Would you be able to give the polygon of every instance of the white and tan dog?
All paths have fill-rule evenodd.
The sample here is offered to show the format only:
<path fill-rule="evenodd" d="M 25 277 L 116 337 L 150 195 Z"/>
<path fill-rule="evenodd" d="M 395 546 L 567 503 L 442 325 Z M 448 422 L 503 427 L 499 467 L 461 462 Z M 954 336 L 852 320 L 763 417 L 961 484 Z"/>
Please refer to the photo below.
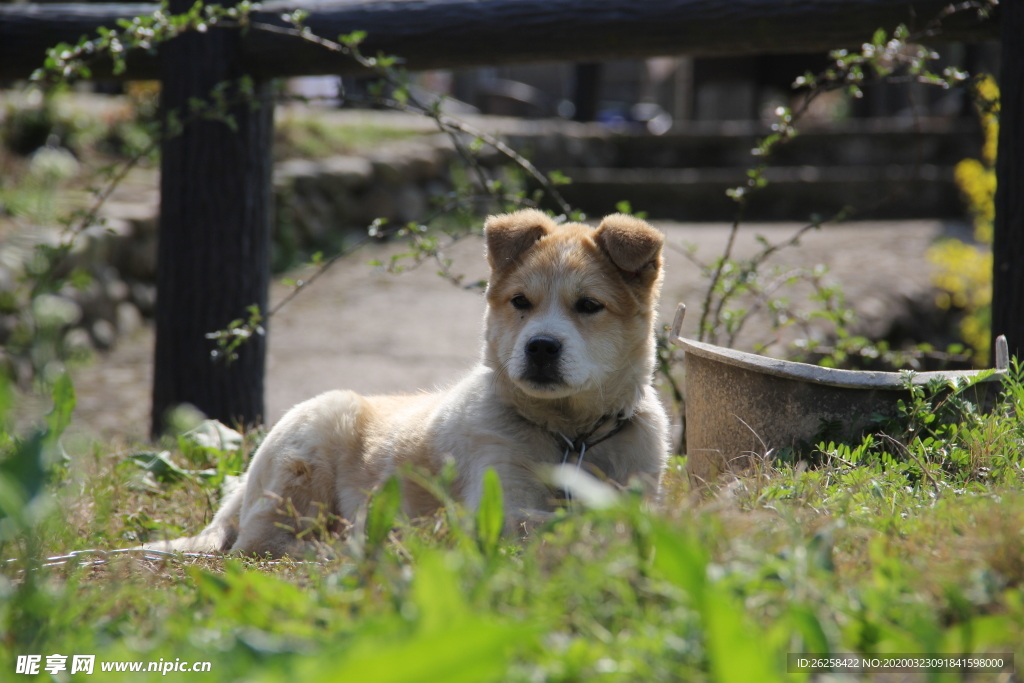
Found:
<path fill-rule="evenodd" d="M 480 502 L 483 472 L 494 467 L 503 484 L 508 532 L 532 510 L 551 510 L 556 495 L 537 475 L 545 467 L 581 459 L 620 484 L 639 476 L 656 491 L 668 452 L 668 418 L 651 384 L 655 355 L 654 323 L 661 280 L 663 235 L 641 220 L 620 214 L 607 216 L 596 230 L 583 224 L 558 224 L 537 210 L 490 216 L 485 225 L 487 255 L 492 271 L 487 296 L 483 361 L 467 377 L 440 393 L 365 397 L 349 391 L 331 391 L 295 406 L 279 421 L 259 448 L 240 486 L 228 496 L 209 526 L 199 536 L 146 546 L 154 548 L 282 555 L 297 549 L 295 534 L 282 526 L 281 499 L 289 499 L 297 514 L 316 518 L 319 507 L 352 521 L 372 490 L 407 465 L 436 474 L 447 457 L 454 459 L 457 473 L 453 494 L 471 509 Z M 411 517 L 432 513 L 439 503 L 423 489 L 407 481 L 403 485 L 403 509 Z"/>

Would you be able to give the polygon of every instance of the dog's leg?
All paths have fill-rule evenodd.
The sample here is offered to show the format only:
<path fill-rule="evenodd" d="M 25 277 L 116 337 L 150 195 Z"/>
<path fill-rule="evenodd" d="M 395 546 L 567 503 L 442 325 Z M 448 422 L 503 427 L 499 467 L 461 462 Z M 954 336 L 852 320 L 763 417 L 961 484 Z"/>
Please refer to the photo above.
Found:
<path fill-rule="evenodd" d="M 353 392 L 333 391 L 319 396 L 295 407 L 274 428 L 253 458 L 245 498 L 240 511 L 238 536 L 230 549 L 234 553 L 279 555 L 301 553 L 306 544 L 295 536 L 316 525 L 319 518 L 351 514 L 355 511 L 344 508 L 351 490 L 369 490 L 374 483 L 367 473 L 361 456 L 362 444 L 360 425 L 366 405 L 364 399 Z"/>
<path fill-rule="evenodd" d="M 319 520 L 330 523 L 324 515 L 335 516 L 338 510 L 333 502 L 333 467 L 316 457 L 315 447 L 311 446 L 308 452 L 277 453 L 275 458 L 265 460 L 272 471 L 250 476 L 251 485 L 240 513 L 238 535 L 230 548 L 231 552 L 248 555 L 301 556 L 307 548 L 307 543 L 296 536 L 315 527 Z"/>
<path fill-rule="evenodd" d="M 283 509 L 287 504 L 285 500 L 267 496 L 263 500 L 250 507 L 241 522 L 239 535 L 230 548 L 233 554 L 280 557 L 284 555 L 301 555 L 301 544 L 296 537 L 293 518 L 284 513 Z"/>

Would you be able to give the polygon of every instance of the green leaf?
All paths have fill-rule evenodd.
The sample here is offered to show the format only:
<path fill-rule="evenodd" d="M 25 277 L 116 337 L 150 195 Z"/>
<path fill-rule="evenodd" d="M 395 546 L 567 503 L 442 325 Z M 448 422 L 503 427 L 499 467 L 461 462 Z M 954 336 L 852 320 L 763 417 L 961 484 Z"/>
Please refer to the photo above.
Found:
<path fill-rule="evenodd" d="M 808 605 L 792 604 L 789 608 L 789 615 L 795 628 L 801 635 L 803 639 L 803 647 L 802 652 L 821 654 L 830 654 L 828 639 L 814 610 Z"/>
<path fill-rule="evenodd" d="M 401 484 L 397 476 L 391 476 L 372 498 L 367 515 L 366 530 L 367 556 L 376 552 L 382 547 L 394 525 L 395 518 L 401 506 Z"/>
<path fill-rule="evenodd" d="M 536 640 L 536 630 L 522 625 L 494 623 L 480 619 L 460 623 L 435 633 L 425 632 L 403 642 L 397 643 L 366 639 L 354 646 L 352 657 L 338 667 L 336 661 L 324 661 L 322 671 L 330 671 L 313 680 L 327 682 L 372 681 L 376 683 L 475 683 L 506 679 L 512 653 Z"/>
<path fill-rule="evenodd" d="M 137 463 L 144 469 L 150 472 L 157 481 L 164 483 L 169 483 L 190 478 L 192 473 L 179 467 L 171 460 L 169 451 L 155 452 L 146 451 L 133 454 L 128 457 Z"/>
<path fill-rule="evenodd" d="M 548 178 L 553 185 L 558 186 L 572 184 L 572 179 L 560 171 L 556 170 L 548 172 Z M 621 213 L 627 213 L 626 211 Z"/>
<path fill-rule="evenodd" d="M 494 557 L 498 551 L 504 522 L 503 493 L 501 482 L 497 472 L 492 468 L 488 468 L 485 472 L 483 478 L 483 493 L 477 513 L 477 539 L 481 550 L 486 557 Z"/>
<path fill-rule="evenodd" d="M 777 666 L 770 649 L 768 635 L 747 618 L 741 603 L 730 593 L 716 586 L 706 598 L 702 617 L 704 621 L 706 644 L 714 680 L 720 683 L 746 683 L 750 681 L 768 682 L 780 680 Z"/>
<path fill-rule="evenodd" d="M 451 561 L 456 560 L 458 556 L 454 554 L 446 554 L 436 551 L 429 551 L 420 557 L 412 587 L 412 597 L 418 613 L 418 621 L 417 630 L 422 633 L 431 633 L 440 631 L 468 618 L 468 609 L 456 574 L 449 565 Z"/>
<path fill-rule="evenodd" d="M 665 578 L 688 592 L 694 601 L 700 601 L 704 593 L 706 581 L 707 554 L 697 539 L 687 534 L 672 530 L 662 522 L 652 527 L 651 539 L 655 545 L 654 568 Z"/>
<path fill-rule="evenodd" d="M 76 404 L 76 399 L 74 389 L 70 377 L 67 373 L 61 373 L 54 385 L 52 395 L 54 406 L 46 418 L 48 430 L 46 440 L 48 445 L 54 445 L 71 422 L 71 416 Z"/>
<path fill-rule="evenodd" d="M 6 423 L 9 411 L 13 404 L 14 396 L 11 387 L 11 381 L 5 373 L 0 373 L 0 430 L 6 431 Z"/>
<path fill-rule="evenodd" d="M 31 524 L 26 515 L 29 502 L 45 495 L 44 487 L 47 477 L 47 468 L 44 456 L 45 430 L 38 429 L 27 438 L 16 440 L 13 451 L 0 461 L 0 476 L 4 481 L 2 512 L 15 520 L 17 526 L 27 526 Z M 7 531 L 0 526 L 0 540 L 7 540 Z"/>
<path fill-rule="evenodd" d="M 13 522 L 14 529 L 6 531 L 0 528 L 0 540 L 8 540 L 8 534 L 26 525 L 24 512 L 28 502 L 25 489 L 15 478 L 0 470 L 0 521 L 9 520 Z"/>
<path fill-rule="evenodd" d="M 343 34 L 339 35 L 338 42 L 347 47 L 352 48 L 356 47 L 364 40 L 367 35 L 365 31 L 360 31 L 356 30 L 348 34 Z"/>

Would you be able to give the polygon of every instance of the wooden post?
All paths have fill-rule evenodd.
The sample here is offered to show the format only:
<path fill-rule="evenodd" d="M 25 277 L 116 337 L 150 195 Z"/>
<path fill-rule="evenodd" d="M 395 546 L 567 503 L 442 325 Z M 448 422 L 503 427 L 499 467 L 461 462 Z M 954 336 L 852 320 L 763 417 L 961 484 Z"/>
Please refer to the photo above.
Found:
<path fill-rule="evenodd" d="M 1002 45 L 1000 67 L 1000 126 L 996 170 L 998 183 L 995 199 L 995 222 L 994 226 L 992 336 L 1006 335 L 1010 354 L 1024 361 L 1024 0 L 1008 0 L 1000 4 L 1001 41 Z"/>
<path fill-rule="evenodd" d="M 598 112 L 600 96 L 602 65 L 596 61 L 591 63 L 581 63 L 574 66 L 575 79 L 573 95 L 573 102 L 575 106 L 574 120 L 584 122 L 595 121 Z"/>
<path fill-rule="evenodd" d="M 272 125 L 273 111 L 266 84 L 256 83 L 257 101 L 230 108 L 236 129 L 221 121 L 196 121 L 186 125 L 182 134 L 165 139 L 162 146 L 156 316 L 156 338 L 152 434 L 161 434 L 168 409 L 188 402 L 209 416 L 230 424 L 252 425 L 260 421 L 263 414 L 263 389 L 266 336 L 256 336 L 240 347 L 238 359 L 229 365 L 210 357 L 215 345 L 205 334 L 225 328 L 231 321 L 245 316 L 246 307 L 255 304 L 266 311 L 269 271 Z M 163 48 L 161 108 L 163 116 L 174 110 L 182 120 L 187 117 L 190 97 L 208 100 L 212 89 L 223 81 L 233 82 L 244 74 L 237 31 L 216 29 L 204 34 L 187 34 L 172 41 Z M 171 0 L 171 12 L 187 12 L 193 0 Z"/>

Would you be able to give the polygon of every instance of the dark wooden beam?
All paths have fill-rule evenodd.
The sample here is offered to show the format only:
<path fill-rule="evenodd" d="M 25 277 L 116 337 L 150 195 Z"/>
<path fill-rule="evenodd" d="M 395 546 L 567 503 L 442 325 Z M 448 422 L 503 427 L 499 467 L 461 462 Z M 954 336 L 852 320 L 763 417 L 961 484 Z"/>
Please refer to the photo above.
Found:
<path fill-rule="evenodd" d="M 826 51 L 838 47 L 858 46 L 879 27 L 890 30 L 901 22 L 919 30 L 949 4 L 947 0 L 689 0 L 322 0 L 309 2 L 268 2 L 257 20 L 281 25 L 280 14 L 300 6 L 312 11 L 307 23 L 317 35 L 332 39 L 358 29 L 369 33 L 363 51 L 372 55 L 379 51 L 404 57 L 411 70 L 535 62 L 588 61 L 681 54 L 707 56 Z M 113 27 L 117 19 L 151 13 L 154 4 L 0 5 L 0 79 L 24 78 L 40 65 L 46 48 L 62 41 L 72 43 L 101 26 Z M 252 30 L 240 44 L 248 71 L 258 77 L 353 73 L 357 70 L 351 60 L 282 36 Z M 980 41 L 998 38 L 997 23 L 964 11 L 947 18 L 935 41 Z M 142 53 L 129 57 L 126 78 L 159 78 L 156 55 Z"/>
<path fill-rule="evenodd" d="M 1010 0 L 1002 6 L 1002 46 L 1000 66 L 1000 125 L 996 169 L 998 185 L 995 200 L 992 325 L 993 340 L 999 334 L 1006 335 L 1010 354 L 1024 362 L 1024 1 Z"/>

